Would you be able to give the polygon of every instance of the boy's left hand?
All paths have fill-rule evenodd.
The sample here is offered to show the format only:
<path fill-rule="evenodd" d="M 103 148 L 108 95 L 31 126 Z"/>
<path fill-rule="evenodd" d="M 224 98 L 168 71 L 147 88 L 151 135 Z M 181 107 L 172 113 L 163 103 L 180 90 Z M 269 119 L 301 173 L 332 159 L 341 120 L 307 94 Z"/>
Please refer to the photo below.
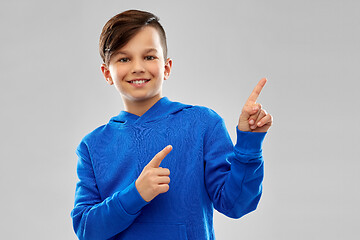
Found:
<path fill-rule="evenodd" d="M 261 132 L 267 132 L 271 125 L 273 121 L 273 117 L 265 111 L 259 103 L 255 103 L 262 89 L 266 83 L 268 79 L 264 78 L 259 81 L 259 82 L 255 88 L 246 102 L 243 108 L 239 119 L 238 128 L 240 131 Z"/>

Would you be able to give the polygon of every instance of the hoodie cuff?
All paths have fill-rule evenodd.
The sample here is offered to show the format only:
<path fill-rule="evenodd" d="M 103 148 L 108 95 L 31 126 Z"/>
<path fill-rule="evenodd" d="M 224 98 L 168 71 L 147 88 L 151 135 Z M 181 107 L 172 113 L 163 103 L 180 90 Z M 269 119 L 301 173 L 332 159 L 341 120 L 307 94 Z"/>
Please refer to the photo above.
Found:
<path fill-rule="evenodd" d="M 122 206 L 127 213 L 133 215 L 137 214 L 141 209 L 149 203 L 144 200 L 141 196 L 137 190 L 135 185 L 135 181 L 133 181 L 127 188 L 123 190 L 119 196 L 119 199 Z"/>
<path fill-rule="evenodd" d="M 248 132 L 240 131 L 237 126 L 236 128 L 237 132 L 237 142 L 235 146 L 236 149 L 239 153 L 247 155 L 248 154 L 257 154 L 262 152 L 262 144 L 264 139 L 267 132 Z"/>

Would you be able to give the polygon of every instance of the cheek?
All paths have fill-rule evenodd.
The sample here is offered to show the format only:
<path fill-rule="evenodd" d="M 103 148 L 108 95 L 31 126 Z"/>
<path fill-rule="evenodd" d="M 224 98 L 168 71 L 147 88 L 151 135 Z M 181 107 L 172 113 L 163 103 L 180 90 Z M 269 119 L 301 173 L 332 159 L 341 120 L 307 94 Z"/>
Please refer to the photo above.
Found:
<path fill-rule="evenodd" d="M 118 68 L 115 74 L 116 74 L 116 78 L 119 80 L 121 80 L 126 76 L 127 72 L 126 68 L 124 67 L 120 68 Z"/>
<path fill-rule="evenodd" d="M 162 76 L 164 71 L 164 67 L 160 64 L 158 63 L 154 63 L 148 66 L 150 67 L 148 69 L 150 73 L 154 76 L 162 77 L 160 76 Z"/>
<path fill-rule="evenodd" d="M 122 88 L 122 84 L 121 83 L 123 82 L 126 75 L 126 71 L 125 73 L 124 68 L 118 68 L 115 70 L 114 68 L 114 71 L 111 71 L 111 76 L 114 84 L 117 89 L 120 90 Z"/>
<path fill-rule="evenodd" d="M 119 80 L 123 78 L 126 74 L 127 69 L 126 65 L 120 66 L 116 65 L 118 66 L 112 68 L 111 70 L 110 68 L 110 73 L 112 78 L 115 79 Z"/>

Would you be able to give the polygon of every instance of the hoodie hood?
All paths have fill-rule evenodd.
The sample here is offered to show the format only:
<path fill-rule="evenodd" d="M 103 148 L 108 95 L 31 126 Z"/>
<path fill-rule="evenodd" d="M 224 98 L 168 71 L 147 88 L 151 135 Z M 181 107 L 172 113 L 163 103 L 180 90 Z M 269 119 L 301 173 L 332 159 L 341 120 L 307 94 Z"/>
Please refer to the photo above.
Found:
<path fill-rule="evenodd" d="M 110 123 L 125 124 L 137 124 L 151 122 L 159 119 L 166 118 L 168 115 L 173 114 L 186 108 L 189 108 L 193 106 L 189 105 L 188 105 L 177 102 L 173 102 L 168 99 L 167 97 L 163 97 L 157 102 L 147 111 L 141 116 L 138 116 L 134 114 L 125 111 L 121 111 L 117 116 L 113 117 L 110 119 Z"/>

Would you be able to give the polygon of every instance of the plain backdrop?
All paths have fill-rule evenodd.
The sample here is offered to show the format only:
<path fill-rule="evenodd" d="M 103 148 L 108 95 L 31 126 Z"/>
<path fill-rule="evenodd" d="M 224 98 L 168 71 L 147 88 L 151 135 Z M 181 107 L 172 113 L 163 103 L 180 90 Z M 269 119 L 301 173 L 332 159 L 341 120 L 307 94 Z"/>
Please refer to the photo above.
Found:
<path fill-rule="evenodd" d="M 114 87 L 107 85 L 100 71 L 101 60 L 98 51 L 98 40 L 103 25 L 114 15 L 127 9 L 138 9 L 152 12 L 159 16 L 168 36 L 169 55 L 173 60 L 172 76 L 164 84 L 164 95 L 175 101 L 210 107 L 224 118 L 233 141 L 235 141 L 235 130 L 241 109 L 256 83 L 264 76 L 269 80 L 258 101 L 274 116 L 274 124 L 264 140 L 265 175 L 263 196 L 256 211 L 238 220 L 228 218 L 216 212 L 214 216 L 216 239 L 245 239 L 250 240 L 271 239 L 360 239 L 360 200 L 359 115 L 360 20 L 360 0 L 329 0 L 193 1 L 44 1 L 2 1 L 0 5 L 0 77 L 1 81 L 0 168 L 0 239 L 75 239 L 70 215 L 73 205 L 75 186 L 77 181 L 75 148 L 86 134 L 118 114 L 123 108 L 120 96 Z"/>

